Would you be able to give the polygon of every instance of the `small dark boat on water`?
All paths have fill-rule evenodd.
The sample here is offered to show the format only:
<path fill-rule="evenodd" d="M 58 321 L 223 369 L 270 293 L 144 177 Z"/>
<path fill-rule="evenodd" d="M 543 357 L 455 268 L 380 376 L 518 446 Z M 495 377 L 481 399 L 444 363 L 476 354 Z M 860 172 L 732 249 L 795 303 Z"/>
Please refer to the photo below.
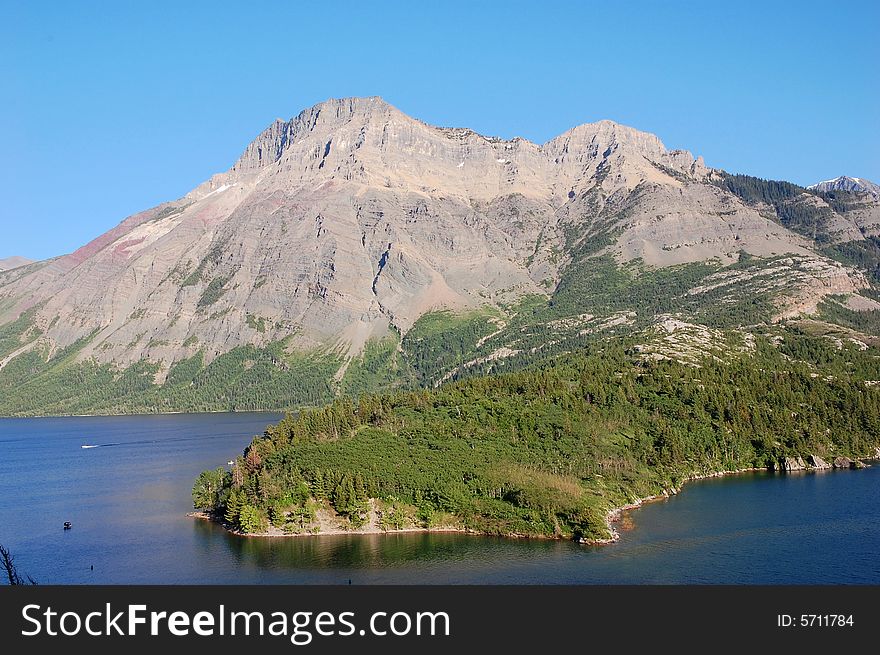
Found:
<path fill-rule="evenodd" d="M 69 530 L 73 527 L 72 526 L 71 522 L 67 521 L 65 523 L 64 521 L 63 528 L 65 530 Z"/>

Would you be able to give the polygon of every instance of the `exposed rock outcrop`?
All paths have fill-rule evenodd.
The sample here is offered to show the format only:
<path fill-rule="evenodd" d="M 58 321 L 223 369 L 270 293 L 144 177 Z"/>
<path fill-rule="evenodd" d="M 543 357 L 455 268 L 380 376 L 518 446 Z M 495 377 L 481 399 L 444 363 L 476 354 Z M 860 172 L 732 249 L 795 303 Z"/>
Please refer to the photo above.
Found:
<path fill-rule="evenodd" d="M 805 470 L 807 467 L 802 457 L 784 457 L 779 460 L 774 468 L 776 470 L 784 472 L 788 472 L 801 470 Z"/>
<path fill-rule="evenodd" d="M 816 455 L 811 455 L 806 459 L 809 466 L 816 469 L 828 469 L 832 468 L 831 464 L 830 464 L 820 457 Z"/>

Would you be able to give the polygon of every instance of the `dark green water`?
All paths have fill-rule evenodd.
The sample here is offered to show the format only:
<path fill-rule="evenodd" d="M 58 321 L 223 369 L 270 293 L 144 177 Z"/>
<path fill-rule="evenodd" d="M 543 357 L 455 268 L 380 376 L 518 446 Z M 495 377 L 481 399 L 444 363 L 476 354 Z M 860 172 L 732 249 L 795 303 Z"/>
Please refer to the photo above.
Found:
<path fill-rule="evenodd" d="M 279 417 L 271 414 L 211 414 L 125 417 L 0 419 L 0 541 L 14 553 L 19 569 L 43 583 L 382 583 L 609 583 L 880 583 L 880 465 L 864 470 L 781 475 L 749 474 L 691 483 L 676 498 L 650 504 L 630 514 L 633 525 L 614 546 L 586 547 L 566 542 L 513 540 L 452 534 L 349 535 L 279 539 L 238 538 L 207 522 L 189 519 L 191 482 L 202 469 L 221 465 L 239 454 L 250 438 Z M 71 521 L 74 529 L 62 531 L 63 521 Z M 82 450 L 84 442 L 102 447 Z"/>

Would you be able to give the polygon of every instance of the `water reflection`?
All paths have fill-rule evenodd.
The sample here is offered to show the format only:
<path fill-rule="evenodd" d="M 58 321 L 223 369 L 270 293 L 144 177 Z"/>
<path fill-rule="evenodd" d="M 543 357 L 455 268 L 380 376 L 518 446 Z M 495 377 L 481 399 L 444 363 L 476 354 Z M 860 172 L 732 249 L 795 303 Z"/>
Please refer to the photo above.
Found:
<path fill-rule="evenodd" d="M 313 569 L 377 569 L 400 568 L 415 564 L 421 567 L 432 564 L 497 561 L 503 553 L 509 558 L 541 559 L 549 554 L 573 550 L 588 551 L 592 549 L 564 542 L 541 540 L 517 540 L 453 533 L 414 532 L 410 533 L 331 535 L 292 537 L 241 537 L 230 533 L 213 523 L 201 520 L 195 522 L 195 530 L 206 553 L 219 539 L 226 549 L 237 561 L 266 569 L 308 570 Z"/>

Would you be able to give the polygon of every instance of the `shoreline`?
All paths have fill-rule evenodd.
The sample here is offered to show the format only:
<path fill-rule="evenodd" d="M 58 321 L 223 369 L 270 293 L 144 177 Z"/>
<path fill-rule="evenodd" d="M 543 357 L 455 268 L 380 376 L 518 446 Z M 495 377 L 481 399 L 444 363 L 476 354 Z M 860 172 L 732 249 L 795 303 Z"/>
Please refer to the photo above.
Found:
<path fill-rule="evenodd" d="M 639 498 L 632 502 L 609 510 L 606 514 L 605 519 L 606 525 L 611 535 L 608 539 L 590 540 L 582 542 L 587 545 L 605 545 L 615 543 L 620 539 L 620 535 L 615 526 L 622 518 L 625 512 L 640 508 L 645 504 L 661 500 L 666 500 L 673 496 L 677 495 L 688 482 L 763 471 L 771 472 L 767 467 L 749 467 L 730 471 L 720 471 L 703 474 L 696 474 L 686 477 L 677 488 L 664 489 L 659 493 Z"/>
<path fill-rule="evenodd" d="M 783 472 L 778 472 L 766 467 L 749 467 L 730 471 L 720 471 L 703 474 L 696 474 L 686 477 L 677 488 L 665 489 L 657 494 L 639 498 L 632 502 L 625 505 L 613 508 L 606 513 L 606 524 L 612 536 L 606 539 L 582 541 L 586 545 L 606 545 L 614 543 L 620 539 L 620 535 L 615 526 L 623 517 L 624 513 L 632 510 L 641 508 L 645 504 L 662 500 L 666 500 L 678 494 L 688 482 L 759 472 L 776 473 L 781 473 L 785 475 L 827 472 L 838 470 L 857 470 L 859 469 L 809 468 Z M 856 458 L 852 461 L 859 462 L 864 467 L 868 467 L 880 459 L 880 448 L 873 457 Z"/>
<path fill-rule="evenodd" d="M 229 410 L 181 411 L 144 412 L 128 413 L 105 413 L 83 414 L 52 414 L 0 415 L 0 419 L 43 419 L 66 418 L 106 418 L 129 417 L 144 417 L 190 415 L 237 414 L 270 414 L 283 416 L 288 413 L 295 413 L 307 408 L 272 410 Z"/>
<path fill-rule="evenodd" d="M 491 536 L 514 539 L 562 540 L 562 537 L 513 533 L 509 534 L 498 534 L 478 531 L 455 526 L 433 527 L 416 527 L 393 529 L 385 529 L 368 524 L 366 527 L 348 530 L 342 529 L 332 529 L 315 532 L 286 533 L 276 528 L 264 533 L 245 533 L 231 529 L 223 522 L 210 513 L 203 511 L 187 512 L 187 517 L 208 521 L 214 523 L 232 535 L 248 538 L 285 538 L 354 535 L 387 535 L 409 533 L 450 533 L 469 534 L 477 536 Z M 718 471 L 701 474 L 693 474 L 683 479 L 679 486 L 663 490 L 659 493 L 639 498 L 627 504 L 609 509 L 605 515 L 605 523 L 610 536 L 606 538 L 577 540 L 576 542 L 588 546 L 601 546 L 616 543 L 621 537 L 615 526 L 623 517 L 625 513 L 640 508 L 648 503 L 669 499 L 679 493 L 688 482 L 759 472 L 775 473 L 772 469 L 765 467 L 747 467 L 728 471 Z M 783 473 L 786 475 L 836 470 L 833 468 L 808 468 Z M 873 457 L 857 458 L 853 460 L 867 467 L 880 460 L 879 456 Z"/>
<path fill-rule="evenodd" d="M 479 531 L 461 527 L 450 526 L 436 527 L 414 527 L 395 529 L 386 529 L 375 527 L 360 528 L 348 530 L 342 529 L 333 529 L 316 532 L 285 533 L 279 530 L 263 533 L 245 533 L 231 529 L 223 522 L 216 519 L 209 513 L 202 511 L 187 512 L 186 517 L 207 521 L 215 524 L 229 533 L 238 537 L 251 538 L 290 538 L 353 535 L 359 536 L 376 535 L 385 535 L 421 533 L 449 533 L 468 534 L 476 536 L 497 537 L 508 539 L 525 539 L 557 541 L 563 538 L 534 534 L 525 534 L 517 533 L 499 534 Z"/>
<path fill-rule="evenodd" d="M 463 528 L 451 526 L 428 528 L 417 527 L 394 529 L 385 529 L 373 527 L 352 529 L 350 530 L 338 529 L 324 530 L 317 532 L 286 533 L 280 530 L 263 533 L 245 533 L 231 529 L 224 523 L 216 519 L 209 513 L 202 511 L 194 511 L 187 513 L 187 517 L 203 520 L 214 523 L 232 535 L 249 538 L 286 538 L 355 535 L 386 535 L 402 533 L 458 533 L 479 535 L 484 534 Z"/>

